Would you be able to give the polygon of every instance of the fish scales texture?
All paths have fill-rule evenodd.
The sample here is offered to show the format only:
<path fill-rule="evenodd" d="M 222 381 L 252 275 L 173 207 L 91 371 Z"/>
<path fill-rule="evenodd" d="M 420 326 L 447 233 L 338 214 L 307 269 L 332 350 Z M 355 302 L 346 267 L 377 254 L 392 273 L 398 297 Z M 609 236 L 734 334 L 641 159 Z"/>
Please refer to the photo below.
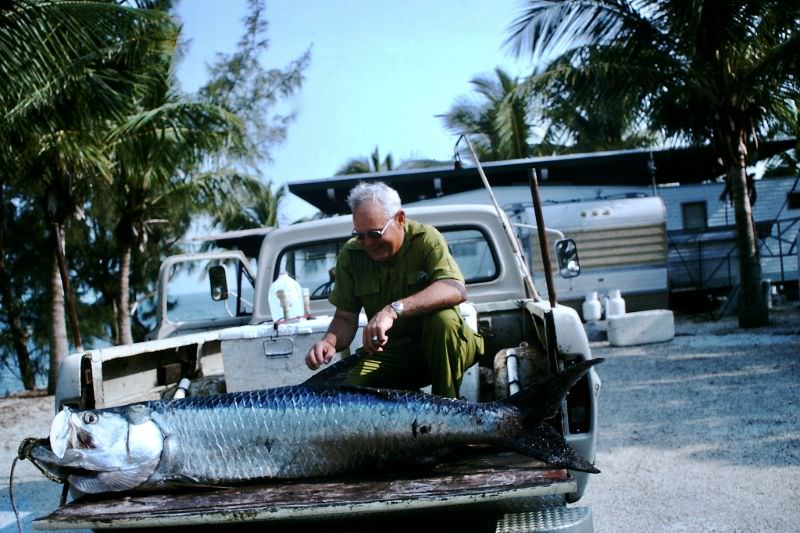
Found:
<path fill-rule="evenodd" d="M 568 390 L 600 359 L 579 362 L 551 375 L 505 399 L 489 403 L 473 403 L 410 392 L 349 387 L 321 387 L 315 384 L 214 396 L 152 402 L 94 410 L 74 411 L 64 406 L 51 423 L 49 439 L 25 439 L 17 456 L 29 459 L 49 477 L 70 484 L 80 492 L 95 493 L 192 485 L 230 485 L 273 478 L 307 478 L 374 470 L 392 464 L 431 463 L 441 452 L 465 444 L 490 444 L 572 470 L 595 473 L 600 471 L 569 447 L 562 435 L 544 422 L 555 415 Z"/>
<path fill-rule="evenodd" d="M 342 390 L 322 390 L 300 386 L 245 392 L 212 397 L 192 398 L 170 402 L 153 402 L 151 416 L 166 436 L 165 454 L 153 480 L 165 482 L 188 479 L 198 482 L 217 483 L 269 478 L 291 478 L 330 475 L 422 457 L 441 448 L 469 443 L 493 443 L 506 432 L 515 410 L 492 404 L 476 404 L 409 392 L 348 389 Z"/>

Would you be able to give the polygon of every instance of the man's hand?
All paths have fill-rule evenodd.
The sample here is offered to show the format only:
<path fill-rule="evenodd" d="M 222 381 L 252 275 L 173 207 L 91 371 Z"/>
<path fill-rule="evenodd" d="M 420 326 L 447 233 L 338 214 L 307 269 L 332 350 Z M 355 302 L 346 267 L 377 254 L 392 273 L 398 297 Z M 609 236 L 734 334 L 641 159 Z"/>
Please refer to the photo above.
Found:
<path fill-rule="evenodd" d="M 336 347 L 326 340 L 322 339 L 314 344 L 307 353 L 305 361 L 309 369 L 315 370 L 324 364 L 328 364 L 332 359 L 336 352 Z"/>
<path fill-rule="evenodd" d="M 367 352 L 372 354 L 383 351 L 383 347 L 388 343 L 388 332 L 391 328 L 398 317 L 396 313 L 390 306 L 386 306 L 374 315 L 364 328 L 363 333 L 363 344 L 364 348 Z"/>
<path fill-rule="evenodd" d="M 324 364 L 328 364 L 337 352 L 337 345 L 340 350 L 349 346 L 355 334 L 358 324 L 358 315 L 355 313 L 348 312 L 337 309 L 326 333 L 321 340 L 315 343 L 310 349 L 306 356 L 305 360 L 309 369 L 315 370 Z"/>

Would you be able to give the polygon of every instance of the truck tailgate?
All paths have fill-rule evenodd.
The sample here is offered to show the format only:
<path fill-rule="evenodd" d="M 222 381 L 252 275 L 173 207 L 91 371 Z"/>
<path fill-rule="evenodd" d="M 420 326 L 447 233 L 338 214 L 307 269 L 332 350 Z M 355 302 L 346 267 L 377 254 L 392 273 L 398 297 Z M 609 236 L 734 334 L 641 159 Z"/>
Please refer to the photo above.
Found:
<path fill-rule="evenodd" d="M 480 508 L 519 509 L 533 498 L 575 492 L 576 484 L 565 470 L 548 468 L 535 460 L 512 453 L 499 453 L 464 456 L 441 463 L 434 468 L 409 474 L 340 479 L 308 480 L 199 491 L 124 495 L 111 498 L 89 498 L 73 501 L 49 515 L 34 521 L 35 529 L 110 528 L 180 526 L 265 521 L 290 521 L 338 518 L 356 518 L 383 514 L 461 508 L 474 511 Z"/>

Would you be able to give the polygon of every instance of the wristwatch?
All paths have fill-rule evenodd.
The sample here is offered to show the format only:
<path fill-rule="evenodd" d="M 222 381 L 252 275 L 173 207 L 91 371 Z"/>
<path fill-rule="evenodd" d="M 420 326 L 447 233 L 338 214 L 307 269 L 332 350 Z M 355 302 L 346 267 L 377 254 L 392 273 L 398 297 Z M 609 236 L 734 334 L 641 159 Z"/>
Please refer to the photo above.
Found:
<path fill-rule="evenodd" d="M 395 311 L 397 318 L 403 317 L 402 316 L 404 312 L 404 306 L 402 302 L 398 300 L 399 301 L 394 301 L 390 303 L 391 308 Z"/>

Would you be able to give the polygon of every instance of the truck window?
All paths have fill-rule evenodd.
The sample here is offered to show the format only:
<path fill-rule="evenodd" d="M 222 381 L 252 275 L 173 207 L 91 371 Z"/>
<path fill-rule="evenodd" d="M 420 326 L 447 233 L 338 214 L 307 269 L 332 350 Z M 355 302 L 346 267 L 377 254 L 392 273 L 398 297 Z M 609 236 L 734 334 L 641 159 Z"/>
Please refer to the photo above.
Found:
<path fill-rule="evenodd" d="M 308 288 L 312 299 L 326 299 L 330 293 L 334 285 L 333 274 L 335 269 L 337 256 L 346 239 L 310 244 L 288 248 L 282 252 L 278 260 L 278 269 L 273 274 L 273 281 L 280 272 L 286 272 L 304 288 Z M 459 227 L 461 228 L 439 228 L 443 235 L 466 280 L 467 284 L 491 280 L 498 275 L 497 262 L 491 247 L 484 234 L 479 229 Z"/>
<path fill-rule="evenodd" d="M 304 288 L 308 288 L 312 299 L 326 299 L 332 288 L 333 270 L 336 264 L 336 258 L 341 247 L 347 241 L 343 240 L 310 244 L 287 249 L 281 255 L 278 262 L 278 270 L 274 273 L 275 277 L 281 272 L 286 272 Z"/>
<path fill-rule="evenodd" d="M 243 272 L 238 260 L 231 258 L 223 259 L 197 260 L 192 259 L 174 264 L 170 273 L 170 279 L 167 286 L 167 319 L 171 322 L 187 322 L 225 319 L 252 315 L 255 289 L 252 282 Z M 213 301 L 209 288 L 209 271 L 215 266 L 223 266 L 228 290 L 228 297 L 218 301 Z"/>
<path fill-rule="evenodd" d="M 497 276 L 497 262 L 489 243 L 482 232 L 477 229 L 443 229 L 439 228 L 447 242 L 451 253 L 458 264 L 467 284 L 491 280 Z"/>

